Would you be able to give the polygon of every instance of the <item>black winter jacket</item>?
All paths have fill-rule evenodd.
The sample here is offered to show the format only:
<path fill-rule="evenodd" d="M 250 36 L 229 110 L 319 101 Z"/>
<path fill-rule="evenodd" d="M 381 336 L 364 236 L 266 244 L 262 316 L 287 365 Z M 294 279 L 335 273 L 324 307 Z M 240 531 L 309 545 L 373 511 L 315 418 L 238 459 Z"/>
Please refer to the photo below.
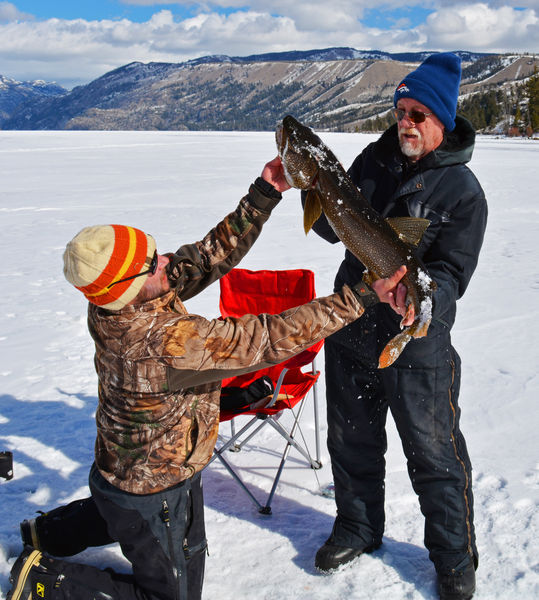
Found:
<path fill-rule="evenodd" d="M 477 264 L 487 222 L 487 205 L 484 193 L 475 176 L 465 164 L 471 159 L 475 140 L 475 133 L 470 123 L 463 118 L 457 116 L 455 130 L 446 134 L 441 145 L 418 162 L 411 164 L 400 151 L 396 124 L 384 132 L 380 139 L 366 147 L 348 170 L 352 179 L 375 209 L 384 216 L 411 216 L 428 218 L 431 222 L 416 252 L 439 287 L 434 295 L 433 317 L 428 338 L 434 338 L 441 327 L 448 336 L 456 315 L 456 300 L 463 295 Z M 377 305 L 368 312 L 378 328 L 378 348 L 399 331 L 400 318 L 386 305 Z M 345 258 L 339 269 L 335 284 L 337 290 L 345 283 L 354 284 L 360 281 L 365 267 L 346 249 Z M 312 228 L 322 237 L 333 244 L 339 241 L 323 214 Z M 414 340 L 408 345 L 412 354 L 414 346 L 423 340 Z M 422 345 L 426 352 L 428 345 Z"/>

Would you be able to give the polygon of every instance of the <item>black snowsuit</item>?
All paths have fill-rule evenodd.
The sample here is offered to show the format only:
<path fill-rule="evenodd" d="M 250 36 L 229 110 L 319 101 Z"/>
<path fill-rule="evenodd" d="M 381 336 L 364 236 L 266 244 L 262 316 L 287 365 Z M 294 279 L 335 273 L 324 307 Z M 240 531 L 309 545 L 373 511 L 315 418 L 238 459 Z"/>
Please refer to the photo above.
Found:
<path fill-rule="evenodd" d="M 451 344 L 450 331 L 455 319 L 457 299 L 463 295 L 477 263 L 487 221 L 487 205 L 481 185 L 465 164 L 471 157 L 476 135 L 466 119 L 457 117 L 455 130 L 447 135 L 439 147 L 412 166 L 400 152 L 396 124 L 388 129 L 378 141 L 369 145 L 353 162 L 349 174 L 375 209 L 384 216 L 411 216 L 428 218 L 431 222 L 417 251 L 438 287 L 434 295 L 433 318 L 426 338 L 410 341 L 394 365 L 385 369 L 377 369 L 378 356 L 388 340 L 399 332 L 400 317 L 386 304 L 378 304 L 367 310 L 364 317 L 327 339 L 325 348 L 328 426 L 328 446 L 331 456 L 338 515 L 330 539 L 335 544 L 359 549 L 380 544 L 384 530 L 385 425 L 388 406 L 393 415 L 407 460 L 409 475 L 425 519 L 425 544 L 438 572 L 445 572 L 473 558 L 477 562 L 474 530 L 471 467 L 464 438 L 459 428 L 460 358 Z M 347 250 L 335 280 L 335 289 L 359 281 L 365 267 Z M 331 244 L 339 241 L 323 214 L 313 229 Z"/>

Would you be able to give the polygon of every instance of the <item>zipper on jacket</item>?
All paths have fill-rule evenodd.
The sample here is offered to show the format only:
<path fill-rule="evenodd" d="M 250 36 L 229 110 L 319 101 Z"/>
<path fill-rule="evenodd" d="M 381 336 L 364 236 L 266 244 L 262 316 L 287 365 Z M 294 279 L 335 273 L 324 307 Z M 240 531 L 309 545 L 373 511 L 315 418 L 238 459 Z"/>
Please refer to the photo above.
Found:
<path fill-rule="evenodd" d="M 162 508 L 160 516 L 162 521 L 165 526 L 167 534 L 167 538 L 172 566 L 173 573 L 176 585 L 175 584 L 175 589 L 174 596 L 176 600 L 179 600 L 179 577 L 178 570 L 176 564 L 176 560 L 173 543 L 171 530 L 170 525 L 170 516 L 168 503 L 166 499 L 163 499 L 162 504 Z"/>

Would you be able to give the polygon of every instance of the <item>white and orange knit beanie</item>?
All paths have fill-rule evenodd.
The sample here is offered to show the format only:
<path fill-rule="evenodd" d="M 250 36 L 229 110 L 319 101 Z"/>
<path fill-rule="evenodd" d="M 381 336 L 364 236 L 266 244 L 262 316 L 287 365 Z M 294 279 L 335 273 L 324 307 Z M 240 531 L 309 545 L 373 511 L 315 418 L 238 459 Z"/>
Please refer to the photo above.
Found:
<path fill-rule="evenodd" d="M 106 309 L 120 310 L 135 298 L 143 286 L 148 276 L 147 274 L 117 283 L 119 280 L 136 275 L 148 269 L 157 248 L 153 237 L 136 228 L 122 225 L 99 225 L 83 228 L 67 245 L 64 254 L 64 274 L 67 280 L 83 293 L 90 302 Z"/>

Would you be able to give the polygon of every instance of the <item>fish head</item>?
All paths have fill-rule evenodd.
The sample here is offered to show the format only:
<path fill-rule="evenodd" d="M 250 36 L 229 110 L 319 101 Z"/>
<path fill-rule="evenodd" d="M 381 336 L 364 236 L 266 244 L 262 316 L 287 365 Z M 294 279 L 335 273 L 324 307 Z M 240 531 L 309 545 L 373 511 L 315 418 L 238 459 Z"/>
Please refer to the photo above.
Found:
<path fill-rule="evenodd" d="M 320 141 L 311 129 L 301 124 L 293 117 L 288 114 L 276 128 L 276 140 L 278 152 L 282 162 L 286 179 L 290 186 L 300 189 L 308 189 L 312 188 L 316 180 L 319 168 L 318 162 L 315 157 L 317 146 L 316 140 Z"/>

